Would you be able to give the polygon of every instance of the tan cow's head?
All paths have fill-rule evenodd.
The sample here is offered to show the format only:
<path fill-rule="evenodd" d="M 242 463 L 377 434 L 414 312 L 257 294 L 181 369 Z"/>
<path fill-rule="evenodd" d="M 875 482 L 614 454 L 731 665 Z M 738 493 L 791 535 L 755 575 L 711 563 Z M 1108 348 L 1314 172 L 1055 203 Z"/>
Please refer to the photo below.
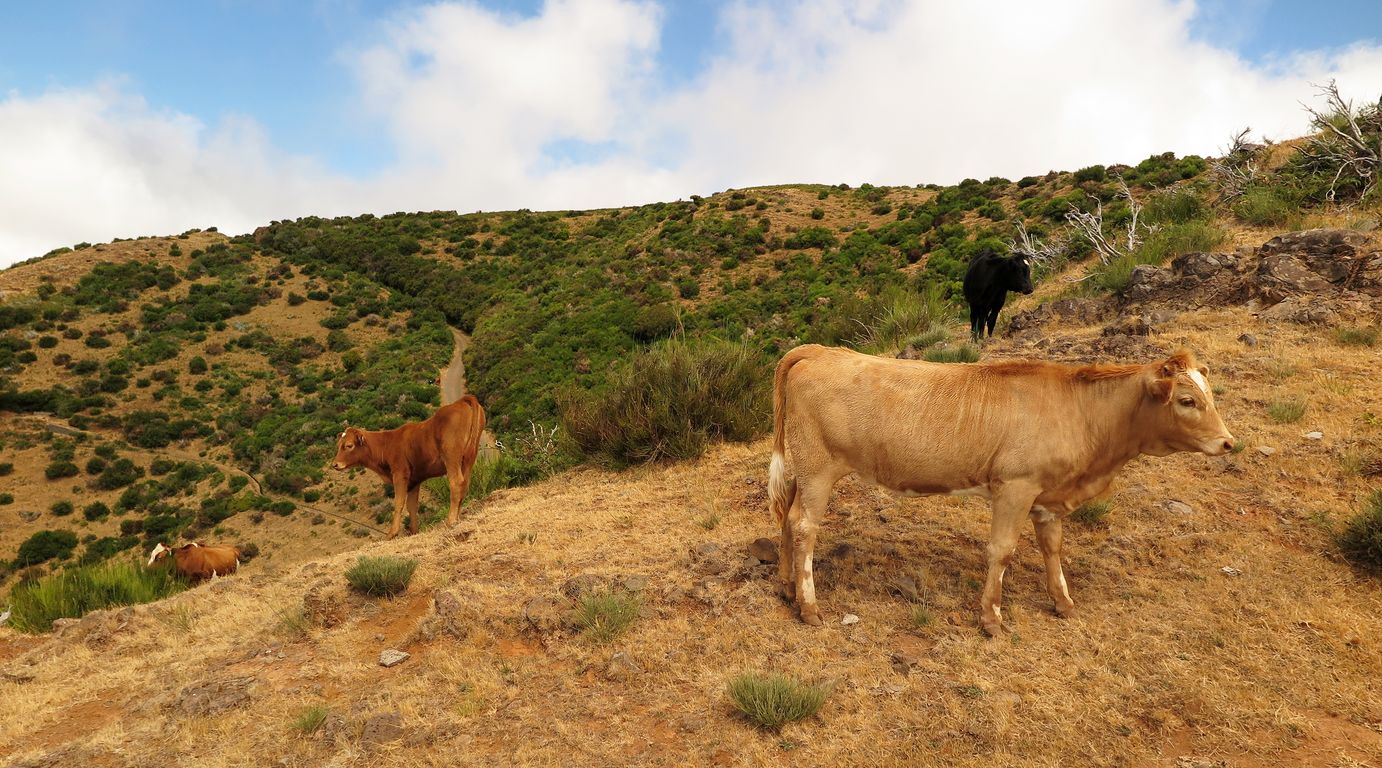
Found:
<path fill-rule="evenodd" d="M 1154 406 L 1150 440 L 1143 452 L 1161 457 L 1179 451 L 1198 452 L 1213 456 L 1223 455 L 1233 450 L 1235 439 L 1224 424 L 1216 408 L 1208 377 L 1208 368 L 1198 363 L 1190 353 L 1181 350 L 1158 365 L 1147 383 L 1148 395 Z"/>
<path fill-rule="evenodd" d="M 364 463 L 368 457 L 368 449 L 366 448 L 364 431 L 355 427 L 348 427 L 338 436 L 337 445 L 337 453 L 331 465 L 332 469 L 339 471 L 343 471 Z"/>

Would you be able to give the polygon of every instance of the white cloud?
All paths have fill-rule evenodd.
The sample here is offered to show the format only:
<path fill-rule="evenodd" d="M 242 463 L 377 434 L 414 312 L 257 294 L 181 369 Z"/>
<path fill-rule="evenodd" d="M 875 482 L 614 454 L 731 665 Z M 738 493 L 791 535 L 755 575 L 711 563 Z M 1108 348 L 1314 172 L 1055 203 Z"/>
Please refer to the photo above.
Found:
<path fill-rule="evenodd" d="M 1135 162 L 1157 151 L 1212 154 L 1244 124 L 1276 139 L 1300 134 L 1307 123 L 1298 101 L 1314 99 L 1311 84 L 1336 76 L 1347 94 L 1373 99 L 1382 89 L 1382 49 L 1369 44 L 1336 51 L 1302 51 L 1287 59 L 1257 65 L 1193 37 L 1194 4 L 1172 0 L 1054 0 L 1050 2 L 902 0 L 731 3 L 720 15 L 725 46 L 702 71 L 675 89 L 663 86 L 656 67 L 662 14 L 657 4 L 627 0 L 549 0 L 535 17 L 518 18 L 459 2 L 422 7 L 393 19 L 372 46 L 348 53 L 363 108 L 382 124 L 400 162 L 370 179 L 346 179 L 313 161 L 279 152 L 251 119 L 229 120 L 210 128 L 190 116 L 156 110 L 119 83 L 0 100 L 0 264 L 36 255 L 58 245 L 209 226 L 240 232 L 279 217 L 405 210 L 593 207 L 676 198 L 731 187 L 792 181 L 911 184 L 1000 175 L 1011 177 L 1103 162 Z"/>

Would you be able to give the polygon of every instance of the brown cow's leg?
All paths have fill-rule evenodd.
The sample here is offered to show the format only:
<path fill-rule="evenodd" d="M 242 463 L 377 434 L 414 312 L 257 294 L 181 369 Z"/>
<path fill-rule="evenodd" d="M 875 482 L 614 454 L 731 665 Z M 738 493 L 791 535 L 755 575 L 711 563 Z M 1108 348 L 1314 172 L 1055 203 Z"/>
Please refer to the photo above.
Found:
<path fill-rule="evenodd" d="M 1043 555 L 1047 581 L 1048 593 L 1055 603 L 1055 611 L 1061 618 L 1070 618 L 1074 612 L 1074 604 L 1068 593 L 1068 589 L 1061 562 L 1061 553 L 1063 534 L 1061 517 L 1045 509 L 1034 509 L 1031 513 L 1038 543 Z"/>
<path fill-rule="evenodd" d="M 409 493 L 406 479 L 396 475 L 393 482 L 394 486 L 395 500 L 392 523 L 386 538 L 391 539 L 396 537 L 401 530 L 404 511 L 406 507 Z"/>
<path fill-rule="evenodd" d="M 419 529 L 419 500 L 420 486 L 415 486 L 408 492 L 407 501 L 407 509 L 409 517 L 409 530 L 410 534 L 417 534 Z"/>
<path fill-rule="evenodd" d="M 799 478 L 797 503 L 792 506 L 792 553 L 796 597 L 800 618 L 804 623 L 819 627 L 822 623 L 815 596 L 813 572 L 813 552 L 818 528 L 825 512 L 833 482 L 823 483 L 819 481 L 804 483 Z"/>
<path fill-rule="evenodd" d="M 992 637 L 1000 634 L 1002 625 L 1001 609 L 1003 577 L 1016 548 L 1021 521 L 1029 512 L 1038 492 L 1026 488 L 1021 484 L 1010 484 L 998 489 L 993 498 L 993 516 L 990 541 L 988 548 L 988 573 L 981 599 L 979 620 L 985 633 Z"/>

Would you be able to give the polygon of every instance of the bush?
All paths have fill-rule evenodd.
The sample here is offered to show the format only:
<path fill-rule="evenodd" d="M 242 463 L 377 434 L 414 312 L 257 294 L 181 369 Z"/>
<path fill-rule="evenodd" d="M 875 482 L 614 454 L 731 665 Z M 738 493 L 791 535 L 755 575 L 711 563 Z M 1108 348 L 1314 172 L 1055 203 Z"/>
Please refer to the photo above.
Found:
<path fill-rule="evenodd" d="M 406 589 L 417 566 L 416 559 L 384 556 L 385 557 L 359 557 L 355 565 L 345 575 L 352 589 L 370 596 L 391 596 L 401 593 Z"/>
<path fill-rule="evenodd" d="M 7 476 L 13 473 L 14 466 L 12 462 L 4 462 L 0 464 L 0 476 Z"/>
<path fill-rule="evenodd" d="M 86 520 L 91 521 L 96 521 L 101 520 L 109 516 L 110 510 L 108 506 L 102 502 L 95 502 L 88 505 L 83 508 L 83 515 Z"/>
<path fill-rule="evenodd" d="M 736 677 L 729 683 L 728 694 L 735 707 L 757 726 L 772 729 L 779 729 L 787 723 L 803 719 L 818 713 L 830 691 L 824 686 L 804 684 L 793 678 L 777 674 L 745 673 Z"/>
<path fill-rule="evenodd" d="M 565 391 L 559 398 L 558 404 L 563 430 L 585 456 L 618 466 L 670 459 L 698 457 L 712 440 L 746 441 L 766 432 L 769 425 L 771 363 L 746 346 L 718 341 L 692 343 L 675 339 L 661 342 L 638 354 L 612 375 L 605 387 L 591 391 Z"/>
<path fill-rule="evenodd" d="M 817 248 L 826 249 L 838 245 L 838 239 L 835 233 L 826 227 L 808 227 L 802 229 L 784 242 L 784 246 L 790 249 L 798 249 Z"/>
<path fill-rule="evenodd" d="M 76 476 L 80 471 L 76 464 L 70 461 L 54 461 L 45 470 L 45 475 L 49 480 L 53 480 Z"/>
<path fill-rule="evenodd" d="M 70 556 L 77 543 L 77 538 L 74 532 L 63 530 L 43 530 L 35 533 L 20 545 L 14 564 L 18 568 L 23 568 L 38 564 L 54 558 L 65 559 Z"/>
<path fill-rule="evenodd" d="M 48 335 L 38 338 L 38 347 L 45 349 L 49 349 L 57 346 L 59 341 L 56 337 Z"/>
<path fill-rule="evenodd" d="M 14 500 L 13 494 L 6 492 L 4 493 L 0 493 L 0 506 L 3 506 L 13 504 Z"/>
<path fill-rule="evenodd" d="M 1279 187 L 1270 187 L 1256 186 L 1249 189 L 1231 206 L 1234 216 L 1246 223 L 1256 226 L 1286 226 L 1297 222 L 1301 219 L 1300 200 L 1289 191 Z"/>
<path fill-rule="evenodd" d="M 941 328 L 952 312 L 938 289 L 932 288 L 925 291 L 913 291 L 894 288 L 884 292 L 874 303 L 861 306 L 857 312 L 842 312 L 839 320 L 855 331 L 854 345 L 862 351 L 878 354 L 891 353 L 904 347 L 909 340 L 930 334 Z"/>
<path fill-rule="evenodd" d="M 301 295 L 294 292 L 289 292 L 286 299 L 289 306 L 297 306 L 303 303 L 306 299 Z"/>
<path fill-rule="evenodd" d="M 147 569 L 136 563 L 122 562 L 65 569 L 62 573 L 38 581 L 21 583 L 11 593 L 12 608 L 11 625 L 21 632 L 36 633 L 50 631 L 54 620 L 61 618 L 78 618 L 92 611 L 112 607 L 152 602 L 183 590 L 188 585 L 170 568 Z"/>
<path fill-rule="evenodd" d="M 1371 347 L 1376 345 L 1379 337 L 1379 332 L 1378 328 L 1356 327 L 1349 328 L 1339 328 L 1335 330 L 1334 335 L 1335 339 L 1339 344 L 1347 346 L 1358 346 Z"/>
<path fill-rule="evenodd" d="M 622 591 L 597 591 L 584 594 L 579 600 L 572 619 L 573 623 L 582 634 L 596 642 L 607 642 L 621 634 L 637 619 L 640 608 L 640 601 L 637 595 Z"/>
<path fill-rule="evenodd" d="M 1212 211 L 1199 194 L 1187 187 L 1176 187 L 1153 195 L 1148 201 L 1142 214 L 1142 220 L 1150 225 L 1159 224 L 1178 224 L 1209 219 L 1212 215 Z"/>
<path fill-rule="evenodd" d="M 99 475 L 107 466 L 106 460 L 98 456 L 94 456 L 85 464 L 85 470 L 88 475 Z"/>
<path fill-rule="evenodd" d="M 292 728 L 305 736 L 314 734 L 324 723 L 330 710 L 325 705 L 318 705 L 305 708 L 293 722 Z"/>
<path fill-rule="evenodd" d="M 1382 489 L 1372 493 L 1362 509 L 1349 520 L 1336 538 L 1336 542 L 1342 553 L 1348 560 L 1358 566 L 1382 573 Z"/>
<path fill-rule="evenodd" d="M 62 517 L 74 513 L 74 506 L 70 501 L 62 500 L 53 503 L 50 508 L 51 515 Z"/>
<path fill-rule="evenodd" d="M 822 208 L 816 207 L 811 210 L 810 214 L 810 218 L 814 220 L 823 220 L 825 213 Z"/>
<path fill-rule="evenodd" d="M 195 356 L 189 360 L 188 367 L 189 373 L 198 375 L 206 373 L 208 369 L 208 365 L 205 359 L 200 356 Z"/>
<path fill-rule="evenodd" d="M 144 475 L 144 470 L 127 458 L 120 458 L 104 468 L 95 481 L 95 486 L 101 490 L 112 490 L 122 488 L 129 485 Z"/>
<path fill-rule="evenodd" d="M 1267 405 L 1267 413 L 1272 420 L 1280 424 L 1297 423 L 1304 415 L 1306 408 L 1306 403 L 1301 399 L 1284 400 L 1274 401 Z"/>
<path fill-rule="evenodd" d="M 1071 520 L 1080 524 L 1093 526 L 1103 524 L 1106 518 L 1113 508 L 1110 500 L 1093 500 L 1080 505 L 1070 516 Z"/>

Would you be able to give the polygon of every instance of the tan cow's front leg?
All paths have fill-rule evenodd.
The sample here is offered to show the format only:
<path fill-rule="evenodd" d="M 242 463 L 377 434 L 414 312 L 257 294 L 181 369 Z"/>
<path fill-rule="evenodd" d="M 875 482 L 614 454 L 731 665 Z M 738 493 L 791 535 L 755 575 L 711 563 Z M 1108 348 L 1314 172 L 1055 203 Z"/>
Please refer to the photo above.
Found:
<path fill-rule="evenodd" d="M 413 535 L 417 534 L 419 529 L 419 502 L 420 486 L 415 486 L 408 492 L 406 504 L 409 518 L 409 532 Z"/>
<path fill-rule="evenodd" d="M 407 504 L 409 493 L 407 479 L 399 474 L 393 477 L 395 501 L 392 523 L 386 538 L 393 539 L 398 535 L 402 527 L 403 515 Z"/>
<path fill-rule="evenodd" d="M 1027 516 L 1038 493 L 1035 489 L 1028 488 L 1024 484 L 1012 483 L 1000 488 L 993 496 L 993 516 L 990 541 L 988 548 L 988 573 L 981 599 L 979 620 L 985 633 L 994 638 L 1001 632 L 1002 624 L 1001 608 L 1003 577 L 1015 551 L 1021 522 Z"/>
<path fill-rule="evenodd" d="M 1047 581 L 1047 590 L 1055 605 L 1055 612 L 1062 618 L 1070 618 L 1074 613 L 1074 604 L 1069 595 L 1067 583 L 1063 573 L 1061 554 L 1063 535 L 1061 516 L 1044 509 L 1034 508 L 1031 513 L 1037 540 L 1043 555 Z"/>

